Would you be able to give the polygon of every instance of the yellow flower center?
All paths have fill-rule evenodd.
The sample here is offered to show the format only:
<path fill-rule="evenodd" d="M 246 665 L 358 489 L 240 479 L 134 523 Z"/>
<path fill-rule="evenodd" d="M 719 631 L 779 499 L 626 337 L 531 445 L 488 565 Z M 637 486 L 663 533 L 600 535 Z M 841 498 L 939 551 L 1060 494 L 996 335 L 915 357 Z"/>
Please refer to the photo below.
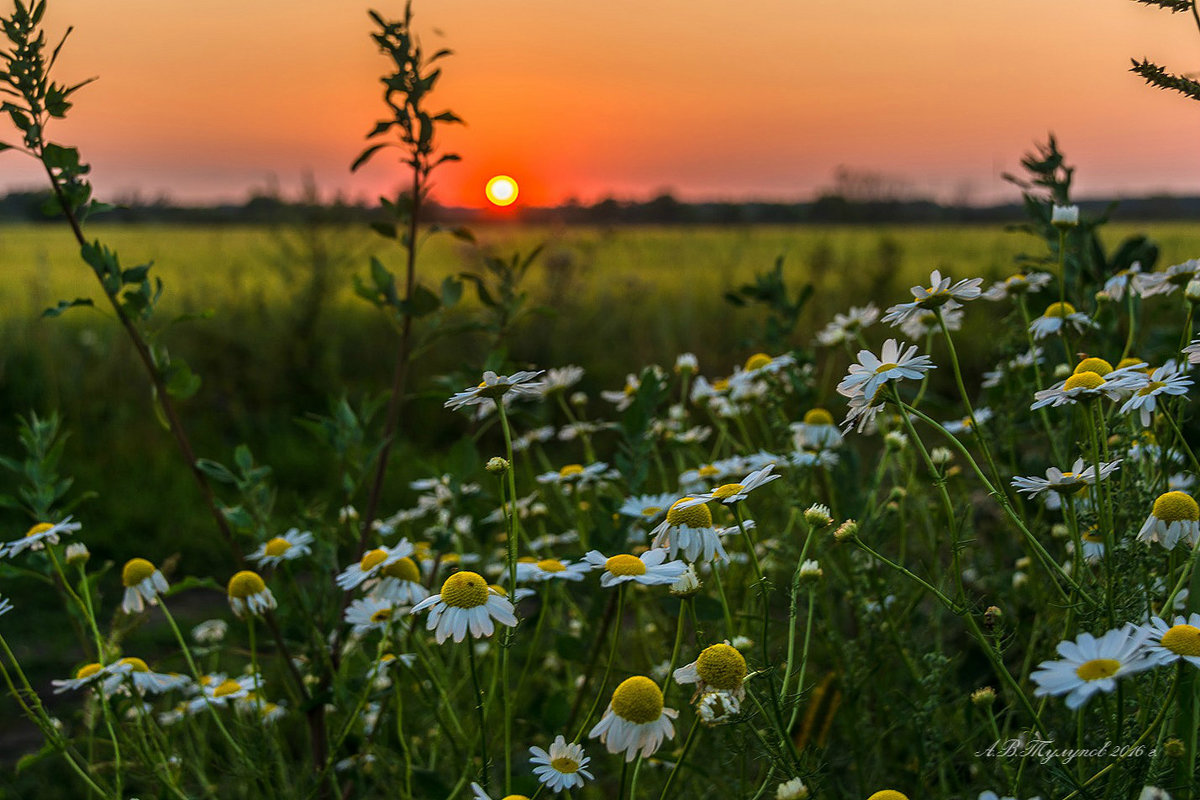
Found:
<path fill-rule="evenodd" d="M 611 557 L 606 560 L 605 567 L 607 571 L 614 575 L 620 576 L 631 575 L 642 575 L 646 574 L 646 567 L 643 561 L 635 556 L 627 554 L 622 554 Z"/>
<path fill-rule="evenodd" d="M 152 563 L 145 559 L 139 558 L 135 558 L 128 561 L 125 565 L 122 572 L 122 583 L 127 588 L 135 586 L 144 580 L 152 576 L 156 569 Z"/>
<path fill-rule="evenodd" d="M 264 552 L 266 556 L 275 557 L 281 557 L 293 546 L 288 540 L 282 537 L 276 537 L 269 540 L 265 545 Z"/>
<path fill-rule="evenodd" d="M 503 800 L 530 800 L 526 795 L 511 794 L 500 799 Z"/>
<path fill-rule="evenodd" d="M 104 668 L 101 664 L 93 662 L 80 667 L 75 674 L 75 679 L 86 679 L 100 672 Z"/>
<path fill-rule="evenodd" d="M 52 523 L 37 523 L 29 529 L 25 535 L 27 537 L 31 537 L 45 532 L 54 527 Z"/>
<path fill-rule="evenodd" d="M 729 389 L 730 384 L 728 378 L 722 378 L 713 382 L 712 387 L 714 391 L 723 392 Z"/>
<path fill-rule="evenodd" d="M 370 621 L 375 623 L 388 622 L 392 617 L 393 613 L 393 609 L 389 607 L 380 609 L 373 613 L 370 617 Z"/>
<path fill-rule="evenodd" d="M 416 583 L 420 583 L 420 573 L 418 567 L 412 558 L 404 557 L 382 568 L 381 573 L 383 576 L 395 578 L 405 581 Z"/>
<path fill-rule="evenodd" d="M 237 572 L 229 581 L 227 591 L 230 597 L 243 599 L 263 592 L 266 588 L 263 580 L 256 572 L 246 570 Z"/>
<path fill-rule="evenodd" d="M 1192 497 L 1182 491 L 1172 491 L 1161 495 L 1155 501 L 1152 512 L 1153 516 L 1167 523 L 1179 521 L 1195 521 L 1200 520 L 1200 507 Z"/>
<path fill-rule="evenodd" d="M 1165 382 L 1159 381 L 1151 381 L 1145 386 L 1139 389 L 1137 393 L 1140 396 L 1145 396 L 1151 394 L 1167 385 Z"/>
<path fill-rule="evenodd" d="M 653 516 L 661 512 L 662 508 L 658 506 L 648 506 L 641 511 L 642 515 L 647 516 Z"/>
<path fill-rule="evenodd" d="M 584 469 L 581 464 L 569 464 L 561 468 L 559 475 L 560 479 L 566 479 L 583 475 Z"/>
<path fill-rule="evenodd" d="M 561 572 L 566 570 L 565 565 L 560 561 L 556 559 L 544 559 L 536 562 L 536 566 L 541 570 L 547 572 Z"/>
<path fill-rule="evenodd" d="M 747 672 L 745 659 L 737 649 L 729 645 L 721 643 L 712 645 L 701 652 L 696 663 L 697 673 L 702 681 L 719 690 L 732 690 L 740 686 Z"/>
<path fill-rule="evenodd" d="M 472 571 L 462 571 L 450 575 L 443 584 L 441 591 L 441 600 L 450 606 L 460 608 L 474 608 L 485 604 L 489 593 L 487 584 L 483 577 Z"/>
<path fill-rule="evenodd" d="M 1077 365 L 1073 371 L 1074 375 L 1085 372 L 1092 372 L 1100 375 L 1104 375 L 1113 371 L 1112 365 L 1107 361 L 1103 359 L 1095 357 L 1089 357 L 1084 359 Z"/>
<path fill-rule="evenodd" d="M 908 800 L 907 796 L 897 790 L 887 789 L 874 793 L 867 800 Z"/>
<path fill-rule="evenodd" d="M 442 555 L 441 559 L 443 564 L 457 564 L 461 560 L 459 554 L 455 552 L 450 552 Z"/>
<path fill-rule="evenodd" d="M 744 490 L 744 485 L 737 483 L 723 485 L 714 490 L 713 495 L 714 499 L 725 499 L 733 496 Z"/>
<path fill-rule="evenodd" d="M 368 572 L 372 570 L 376 567 L 388 557 L 388 553 L 383 547 L 366 552 L 360 562 L 360 570 L 363 572 Z"/>
<path fill-rule="evenodd" d="M 1115 674 L 1121 668 L 1121 662 L 1114 659 L 1092 659 L 1080 665 L 1076 670 L 1077 676 L 1086 681 L 1092 681 L 1110 677 Z"/>
<path fill-rule="evenodd" d="M 1093 526 L 1081 534 L 1081 538 L 1086 542 L 1098 544 L 1104 544 L 1104 539 L 1099 529 Z"/>
<path fill-rule="evenodd" d="M 667 512 L 666 519 L 669 526 L 685 526 L 691 528 L 708 528 L 712 526 L 712 515 L 706 504 L 699 504 L 684 508 L 678 508 L 681 503 L 695 499 L 690 497 L 686 497 L 676 501 Z"/>
<path fill-rule="evenodd" d="M 1128 367 L 1142 362 L 1142 359 L 1134 357 L 1127 357 L 1120 360 L 1117 366 L 1118 369 Z"/>
<path fill-rule="evenodd" d="M 710 464 L 702 466 L 697 470 L 699 476 L 705 478 L 710 478 L 715 476 L 719 472 L 716 467 Z"/>
<path fill-rule="evenodd" d="M 649 677 L 635 676 L 625 680 L 614 690 L 611 703 L 613 711 L 623 719 L 636 724 L 644 724 L 656 721 L 660 717 L 663 707 L 663 696 L 661 690 Z"/>
<path fill-rule="evenodd" d="M 1104 378 L 1097 373 L 1088 371 L 1074 374 L 1067 378 L 1063 387 L 1064 391 L 1073 389 L 1082 388 L 1088 390 L 1093 390 L 1097 389 L 1105 383 Z"/>
<path fill-rule="evenodd" d="M 834 420 L 830 412 L 823 408 L 815 408 L 807 411 L 803 418 L 803 423 L 810 425 L 834 425 Z"/>
<path fill-rule="evenodd" d="M 1200 629 L 1191 625 L 1183 624 L 1174 626 L 1161 636 L 1160 642 L 1163 647 L 1177 654 L 1187 656 L 1200 656 Z"/>
<path fill-rule="evenodd" d="M 898 364 L 890 362 L 882 364 L 875 370 L 875 374 L 880 374 L 889 370 L 897 368 Z"/>
<path fill-rule="evenodd" d="M 144 673 L 150 671 L 147 665 L 142 659 L 134 657 L 121 658 L 117 663 L 118 665 L 130 667 L 131 671 Z"/>
<path fill-rule="evenodd" d="M 772 357 L 764 353 L 756 353 L 748 358 L 745 363 L 744 368 L 747 372 L 759 369 L 766 366 L 772 362 Z"/>
<path fill-rule="evenodd" d="M 1046 319 L 1056 317 L 1061 318 L 1065 318 L 1072 314 L 1076 313 L 1076 309 L 1070 303 L 1062 302 L 1055 302 L 1048 306 L 1043 315 Z"/>
<path fill-rule="evenodd" d="M 579 763 L 568 757 L 562 756 L 551 760 L 550 765 L 553 769 L 560 773 L 567 774 L 571 774 L 576 773 L 579 769 Z"/>
<path fill-rule="evenodd" d="M 213 696 L 216 698 L 224 697 L 236 693 L 242 689 L 241 685 L 236 680 L 228 679 L 224 681 L 213 690 Z"/>

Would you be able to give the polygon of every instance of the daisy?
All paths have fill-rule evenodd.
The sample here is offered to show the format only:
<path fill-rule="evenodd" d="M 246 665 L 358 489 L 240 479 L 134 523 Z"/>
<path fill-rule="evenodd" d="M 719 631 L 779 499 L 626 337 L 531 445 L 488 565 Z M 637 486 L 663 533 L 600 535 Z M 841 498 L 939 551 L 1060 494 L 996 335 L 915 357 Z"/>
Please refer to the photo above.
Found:
<path fill-rule="evenodd" d="M 1092 526 L 1088 530 L 1081 532 L 1082 550 L 1083 556 L 1088 563 L 1098 563 L 1104 556 L 1105 549 L 1104 538 L 1096 526 Z"/>
<path fill-rule="evenodd" d="M 915 300 L 909 303 L 898 304 L 888 309 L 882 321 L 894 326 L 903 323 L 911 316 L 922 310 L 930 310 L 946 306 L 949 310 L 958 306 L 957 301 L 968 301 L 978 298 L 981 294 L 982 278 L 961 280 L 953 284 L 950 277 L 943 278 L 939 270 L 932 270 L 929 287 L 913 286 L 910 290 Z"/>
<path fill-rule="evenodd" d="M 698 694 L 699 698 L 696 702 L 696 713 L 702 723 L 713 726 L 730 721 L 741 713 L 741 698 L 728 691 L 710 689 Z"/>
<path fill-rule="evenodd" d="M 783 476 L 776 474 L 770 474 L 775 466 L 773 462 L 745 476 L 740 482 L 721 485 L 709 493 L 690 498 L 681 499 L 672 505 L 672 509 L 677 509 L 681 512 L 686 509 L 716 500 L 728 505 L 744 500 L 753 490 Z"/>
<path fill-rule="evenodd" d="M 579 464 L 569 464 L 557 471 L 550 471 L 536 475 L 537 483 L 575 486 L 587 486 L 602 480 L 616 477 L 615 471 L 609 470 L 607 462 L 596 462 L 585 467 Z"/>
<path fill-rule="evenodd" d="M 513 605 L 498 592 L 489 586 L 484 578 L 476 572 L 462 571 L 451 574 L 444 582 L 440 592 L 422 601 L 411 609 L 410 615 L 429 609 L 429 615 L 426 628 L 431 631 L 436 630 L 436 642 L 441 645 L 449 636 L 457 643 L 465 638 L 469 629 L 472 636 L 478 638 L 489 636 L 494 632 L 493 619 L 501 624 L 512 627 L 517 625 Z"/>
<path fill-rule="evenodd" d="M 1200 614 L 1192 613 L 1189 617 L 1177 616 L 1171 625 L 1159 617 L 1152 617 L 1147 625 L 1143 626 L 1149 635 L 1146 645 L 1150 657 L 1156 659 L 1159 664 L 1168 664 L 1181 660 L 1185 660 L 1195 667 L 1200 667 Z"/>
<path fill-rule="evenodd" d="M 859 363 L 850 366 L 849 373 L 836 388 L 839 393 L 849 398 L 860 397 L 873 398 L 880 387 L 886 382 L 902 378 L 920 379 L 926 371 L 935 368 L 928 356 L 917 356 L 917 346 L 907 346 L 889 338 L 883 345 L 880 358 L 866 350 L 860 350 L 857 356 Z"/>
<path fill-rule="evenodd" d="M 661 549 L 650 549 L 638 556 L 623 554 L 607 557 L 595 550 L 590 551 L 584 556 L 584 560 L 593 565 L 605 569 L 600 581 L 601 587 L 608 588 L 626 582 L 632 581 L 645 585 L 669 585 L 675 583 L 687 570 L 687 565 L 678 560 L 663 563 L 666 558 L 666 552 Z"/>
<path fill-rule="evenodd" d="M 832 414 L 824 408 L 813 408 L 806 412 L 801 422 L 793 423 L 789 426 L 793 434 L 793 445 L 796 450 L 818 450 L 835 448 L 841 445 L 843 441 L 842 433 L 835 423 Z"/>
<path fill-rule="evenodd" d="M 823 328 L 817 335 L 817 339 L 820 344 L 826 346 L 832 346 L 853 338 L 862 330 L 873 324 L 879 317 L 880 311 L 871 303 L 864 307 L 853 307 L 845 314 L 836 313 L 834 319 Z"/>
<path fill-rule="evenodd" d="M 746 469 L 746 460 L 739 456 L 732 457 L 704 464 L 697 468 L 687 470 L 680 474 L 679 481 L 681 489 L 705 485 L 713 485 Z M 674 495 L 671 502 L 679 496 Z"/>
<path fill-rule="evenodd" d="M 994 283 L 988 290 L 982 293 L 981 298 L 992 301 L 997 301 L 1025 294 L 1038 292 L 1053 280 L 1053 276 L 1046 272 L 1017 273 L 1002 281 Z"/>
<path fill-rule="evenodd" d="M 778 784 L 775 795 L 775 800 L 807 800 L 810 795 L 809 790 L 800 778 L 794 778 L 786 782 Z"/>
<path fill-rule="evenodd" d="M 228 631 L 228 623 L 221 619 L 209 619 L 198 624 L 191 630 L 191 636 L 196 643 L 202 645 L 215 645 L 223 641 Z"/>
<path fill-rule="evenodd" d="M 593 565 L 581 562 L 562 561 L 557 559 L 548 558 L 532 562 L 524 562 L 516 564 L 518 581 L 525 581 L 542 582 L 554 579 L 577 581 L 582 581 L 587 573 L 593 570 Z"/>
<path fill-rule="evenodd" d="M 1156 398 L 1160 395 L 1186 395 L 1193 381 L 1177 367 L 1175 361 L 1171 360 L 1153 371 L 1144 385 L 1136 389 L 1120 408 L 1122 414 L 1135 410 L 1140 411 L 1140 422 L 1143 427 L 1149 426 L 1157 404 Z"/>
<path fill-rule="evenodd" d="M 429 596 L 429 591 L 421 582 L 420 569 L 412 558 L 406 556 L 390 562 L 379 568 L 375 575 L 364 582 L 363 588 L 373 597 L 390 601 L 394 604 L 416 604 Z"/>
<path fill-rule="evenodd" d="M 975 422 L 973 423 L 971 417 L 967 417 L 957 420 L 943 422 L 942 427 L 948 432 L 956 435 L 973 430 L 974 423 L 983 424 L 993 417 L 993 412 L 986 407 L 975 408 Z"/>
<path fill-rule="evenodd" d="M 750 377 L 765 374 L 774 374 L 795 363 L 795 357 L 789 354 L 773 357 L 765 353 L 760 352 L 752 355 L 748 358 L 742 368 L 740 375 Z M 731 382 L 735 382 L 731 377 Z"/>
<path fill-rule="evenodd" d="M 238 571 L 229 581 L 227 587 L 227 594 L 233 613 L 241 619 L 248 613 L 253 616 L 259 616 L 277 607 L 275 598 L 260 576 L 255 571 Z"/>
<path fill-rule="evenodd" d="M 611 754 L 625 751 L 625 762 L 632 761 L 639 752 L 642 757 L 649 757 L 658 749 L 664 738 L 674 738 L 674 729 L 670 720 L 679 716 L 675 709 L 664 708 L 662 692 L 652 679 L 644 676 L 634 676 L 625 680 L 614 690 L 611 701 L 600 721 L 589 733 L 589 738 L 599 738 Z"/>
<path fill-rule="evenodd" d="M 1097 295 L 1114 302 L 1119 302 L 1123 299 L 1126 289 L 1130 287 L 1136 276 L 1142 273 L 1140 262 L 1134 262 L 1129 269 L 1118 271 L 1106 281 L 1102 290 Z"/>
<path fill-rule="evenodd" d="M 478 385 L 456 393 L 444 403 L 444 407 L 454 410 L 473 405 L 491 403 L 511 392 L 513 396 L 538 396 L 541 392 L 541 384 L 532 381 L 543 373 L 539 371 L 519 371 L 510 376 L 498 375 L 492 371 L 485 371 L 482 380 Z"/>
<path fill-rule="evenodd" d="M 1069 471 L 1064 472 L 1056 467 L 1047 469 L 1045 478 L 1019 476 L 1012 479 L 1011 484 L 1020 492 L 1026 493 L 1032 498 L 1046 491 L 1054 492 L 1060 495 L 1074 494 L 1087 486 L 1094 485 L 1097 479 L 1097 471 L 1095 466 L 1084 467 L 1084 462 L 1081 458 L 1076 460 Z M 1119 468 L 1121 459 L 1111 462 L 1101 462 L 1098 477 L 1101 479 L 1106 478 Z"/>
<path fill-rule="evenodd" d="M 1169 294 L 1180 288 L 1184 287 L 1193 279 L 1200 275 L 1200 260 L 1191 259 L 1182 263 L 1170 266 L 1166 270 L 1139 274 L 1133 277 L 1133 285 L 1135 290 L 1144 297 L 1162 294 Z"/>
<path fill-rule="evenodd" d="M 0 617 L 14 608 L 10 600 L 7 599 L 0 595 Z"/>
<path fill-rule="evenodd" d="M 1156 662 L 1143 654 L 1143 646 L 1150 632 L 1131 625 L 1109 631 L 1098 639 L 1087 633 L 1082 634 L 1073 642 L 1064 640 L 1056 647 L 1061 659 L 1044 661 L 1030 677 L 1037 685 L 1034 696 L 1065 695 L 1067 708 L 1074 711 L 1084 705 L 1091 696 L 1099 691 L 1110 692 L 1115 688 L 1117 678 L 1155 666 Z"/>
<path fill-rule="evenodd" d="M 1195 364 L 1200 363 L 1200 339 L 1195 339 L 1181 351 L 1187 357 L 1189 364 Z"/>
<path fill-rule="evenodd" d="M 653 538 L 652 547 L 657 548 L 667 548 L 672 559 L 680 552 L 689 561 L 709 561 L 714 559 L 729 560 L 713 524 L 712 515 L 705 501 L 690 497 L 685 497 L 678 500 L 670 507 L 664 520 L 649 533 Z"/>
<path fill-rule="evenodd" d="M 1062 206 L 1057 204 L 1052 205 L 1051 224 L 1056 227 L 1062 228 L 1073 227 L 1079 225 L 1079 207 L 1075 205 Z"/>
<path fill-rule="evenodd" d="M 899 325 L 900 329 L 909 339 L 922 339 L 930 335 L 937 335 L 943 333 L 937 315 L 934 311 L 923 310 L 912 315 Z M 955 307 L 948 305 L 941 310 L 942 319 L 948 331 L 956 331 L 961 329 L 964 316 L 964 311 L 956 303 Z"/>
<path fill-rule="evenodd" d="M 875 431 L 875 418 L 884 406 L 884 399 L 881 392 L 877 391 L 870 398 L 863 396 L 854 396 L 849 399 L 847 415 L 842 424 L 844 428 L 855 427 L 858 433 L 870 433 Z"/>
<path fill-rule="evenodd" d="M 158 604 L 158 595 L 166 592 L 169 587 L 163 575 L 150 561 L 140 558 L 134 558 L 127 562 L 122 571 L 122 582 L 125 588 L 124 598 L 121 607 L 125 614 L 130 615 L 143 612 L 147 604 L 152 606 Z"/>
<path fill-rule="evenodd" d="M 190 713 L 198 713 L 207 706 L 224 706 L 236 701 L 246 699 L 261 689 L 262 681 L 261 675 L 244 675 L 235 679 L 220 675 L 204 676 L 207 680 L 201 682 L 201 690 L 198 696 L 188 702 L 187 707 Z"/>
<path fill-rule="evenodd" d="M 641 495 L 628 498 L 618 510 L 618 513 L 648 522 L 652 522 L 666 513 L 678 495 L 668 493 L 664 494 Z"/>
<path fill-rule="evenodd" d="M 737 649 L 726 642 L 712 645 L 704 649 L 695 661 L 675 670 L 673 674 L 674 680 L 680 684 L 696 684 L 696 694 L 699 695 L 711 689 L 729 693 L 735 699 L 740 702 L 745 696 L 745 689 L 743 683 L 747 670 L 745 659 Z"/>
<path fill-rule="evenodd" d="M 370 550 L 363 554 L 359 562 L 349 566 L 337 576 L 336 583 L 342 590 L 350 590 L 379 575 L 383 568 L 413 554 L 414 549 L 407 539 L 401 539 L 395 546 L 390 548 L 385 546 Z"/>
<path fill-rule="evenodd" d="M 540 384 L 539 390 L 541 394 L 548 395 L 558 392 L 564 392 L 579 382 L 585 373 L 584 368 L 573 365 L 548 369 L 543 380 Z"/>
<path fill-rule="evenodd" d="M 344 615 L 344 621 L 353 626 L 352 633 L 357 636 L 362 636 L 371 631 L 384 630 L 392 621 L 397 609 L 392 601 L 377 597 L 369 597 L 362 599 L 355 599 L 346 609 Z"/>
<path fill-rule="evenodd" d="M 103 689 L 106 695 L 110 695 L 122 686 L 131 684 L 138 694 L 160 694 L 176 689 L 181 689 L 190 684 L 191 680 L 184 675 L 159 673 L 151 671 L 143 659 L 128 656 L 107 667 L 108 674 L 104 681 Z"/>
<path fill-rule="evenodd" d="M 676 358 L 673 369 L 675 373 L 695 373 L 698 369 L 698 358 L 691 352 L 679 354 Z"/>
<path fill-rule="evenodd" d="M 552 793 L 582 787 L 586 779 L 590 780 L 594 779 L 592 774 L 585 769 L 590 760 L 581 745 L 576 743 L 568 744 L 561 733 L 552 743 L 548 751 L 538 747 L 528 749 L 532 756 L 530 763 L 536 765 L 533 772 Z"/>
<path fill-rule="evenodd" d="M 73 533 L 81 529 L 81 523 L 72 522 L 72 517 L 69 516 L 57 523 L 37 523 L 28 530 L 23 538 L 0 545 L 0 556 L 9 557 L 15 556 L 26 550 L 41 550 L 47 544 L 58 544 L 60 535 Z"/>
<path fill-rule="evenodd" d="M 272 538 L 262 545 L 254 552 L 245 558 L 261 567 L 273 567 L 286 560 L 293 560 L 311 554 L 310 546 L 314 540 L 313 534 L 307 530 L 302 532 L 297 528 L 291 528 L 281 536 Z"/>
<path fill-rule="evenodd" d="M 1073 374 L 1061 382 L 1047 389 L 1034 392 L 1035 402 L 1029 407 L 1033 410 L 1047 406 L 1057 407 L 1086 400 L 1097 399 L 1103 395 L 1114 401 L 1123 400 L 1127 391 L 1135 388 L 1144 381 L 1144 376 L 1137 377 L 1137 373 L 1119 370 L 1115 370 L 1103 376 L 1093 371 L 1084 371 Z"/>
<path fill-rule="evenodd" d="M 111 673 L 104 665 L 94 662 L 81 666 L 75 673 L 74 677 L 70 679 L 52 680 L 51 684 L 54 688 L 54 693 L 59 694 L 67 691 L 71 691 L 91 685 L 108 677 Z"/>
<path fill-rule="evenodd" d="M 1165 549 L 1170 550 L 1183 538 L 1194 548 L 1200 536 L 1200 507 L 1190 495 L 1179 491 L 1170 491 L 1159 496 L 1155 501 L 1151 512 L 1138 534 L 1138 539 L 1146 543 L 1159 542 Z"/>
<path fill-rule="evenodd" d="M 1077 333 L 1088 327 L 1099 327 L 1085 314 L 1077 312 L 1074 306 L 1065 302 L 1054 302 L 1049 305 L 1040 317 L 1034 320 L 1029 326 L 1029 330 L 1033 335 L 1034 339 L 1039 340 L 1049 336 L 1058 334 L 1069 325 Z"/>
<path fill-rule="evenodd" d="M 601 391 L 601 397 L 605 400 L 614 403 L 616 411 L 624 411 L 632 404 L 640 385 L 640 379 L 635 375 L 631 373 L 627 375 L 625 385 L 621 391 Z M 703 379 L 697 378 L 697 385 Z"/>

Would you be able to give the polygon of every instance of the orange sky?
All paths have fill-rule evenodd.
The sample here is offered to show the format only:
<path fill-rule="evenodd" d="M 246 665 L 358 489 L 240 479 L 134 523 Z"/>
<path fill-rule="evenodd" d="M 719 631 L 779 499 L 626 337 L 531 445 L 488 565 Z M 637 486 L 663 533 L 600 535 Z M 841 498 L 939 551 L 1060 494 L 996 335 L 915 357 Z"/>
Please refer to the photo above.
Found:
<path fill-rule="evenodd" d="M 1147 56 L 1183 73 L 1200 69 L 1200 38 L 1190 18 L 1118 0 L 675 0 L 416 0 L 416 19 L 427 48 L 453 47 L 436 98 L 469 122 L 442 142 L 465 157 L 438 174 L 438 197 L 447 203 L 481 205 L 486 177 L 504 171 L 521 182 L 521 203 L 538 205 L 606 196 L 647 197 L 666 188 L 687 199 L 760 197 L 799 200 L 830 184 L 837 165 L 887 172 L 930 194 L 986 201 L 1015 197 L 998 178 L 1050 130 L 1079 170 L 1079 193 L 1200 192 L 1200 104 L 1149 88 L 1128 71 L 1129 58 Z M 372 198 L 398 180 L 397 170 L 381 159 L 351 177 L 347 169 L 383 108 L 378 78 L 388 62 L 374 51 L 366 5 L 340 0 L 208 0 L 202 4 L 153 0 L 50 0 L 49 30 L 76 27 L 60 61 L 60 80 L 101 77 L 79 93 L 71 121 L 51 131 L 52 139 L 81 146 L 101 196 L 168 194 L 177 199 L 239 198 L 274 181 L 290 193 L 309 172 L 324 191 Z M 39 185 L 38 173 L 16 153 L 0 154 L 0 189 Z M 388 17 L 402 13 L 400 0 L 380 0 L 372 6 Z"/>

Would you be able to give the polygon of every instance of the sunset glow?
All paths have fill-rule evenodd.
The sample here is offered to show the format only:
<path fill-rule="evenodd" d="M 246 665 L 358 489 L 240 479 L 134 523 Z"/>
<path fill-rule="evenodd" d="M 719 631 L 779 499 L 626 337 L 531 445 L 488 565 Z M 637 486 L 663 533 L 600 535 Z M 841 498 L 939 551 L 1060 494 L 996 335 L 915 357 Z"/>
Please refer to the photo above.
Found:
<path fill-rule="evenodd" d="M 485 189 L 485 194 L 489 201 L 497 206 L 508 206 L 516 201 L 519 190 L 517 183 L 514 179 L 506 175 L 498 175 L 491 178 L 487 183 Z"/>

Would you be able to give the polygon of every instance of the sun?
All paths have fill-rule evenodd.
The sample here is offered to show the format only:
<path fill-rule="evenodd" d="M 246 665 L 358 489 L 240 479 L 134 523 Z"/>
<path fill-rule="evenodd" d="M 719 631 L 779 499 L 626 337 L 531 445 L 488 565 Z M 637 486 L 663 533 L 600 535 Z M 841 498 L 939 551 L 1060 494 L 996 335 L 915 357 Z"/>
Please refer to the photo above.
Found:
<path fill-rule="evenodd" d="M 498 175 L 491 178 L 486 184 L 485 191 L 488 200 L 496 206 L 507 206 L 515 202 L 519 191 L 517 183 L 514 179 L 506 175 Z"/>

